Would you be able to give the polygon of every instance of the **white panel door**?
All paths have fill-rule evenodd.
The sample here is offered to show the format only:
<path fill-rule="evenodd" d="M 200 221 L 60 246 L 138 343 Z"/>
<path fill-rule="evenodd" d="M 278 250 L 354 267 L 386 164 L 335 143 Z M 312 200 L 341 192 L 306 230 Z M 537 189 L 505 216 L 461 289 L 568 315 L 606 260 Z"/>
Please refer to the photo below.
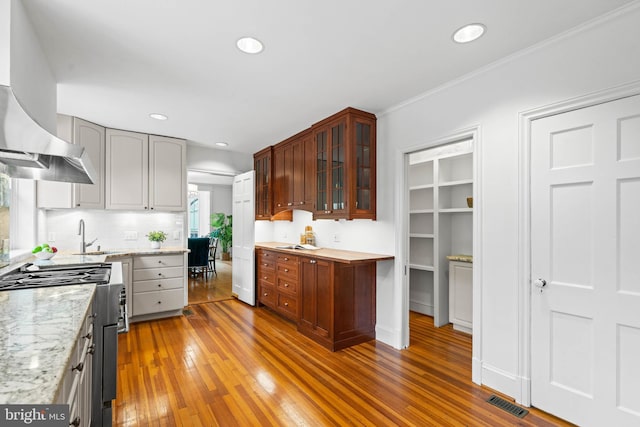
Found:
<path fill-rule="evenodd" d="M 233 206 L 232 253 L 233 257 L 232 268 L 232 292 L 237 295 L 238 299 L 255 307 L 255 279 L 254 244 L 255 206 L 254 172 L 253 170 L 234 177 L 233 186 Z"/>
<path fill-rule="evenodd" d="M 640 95 L 533 121 L 531 137 L 531 333 L 532 405 L 583 426 L 640 426 Z"/>

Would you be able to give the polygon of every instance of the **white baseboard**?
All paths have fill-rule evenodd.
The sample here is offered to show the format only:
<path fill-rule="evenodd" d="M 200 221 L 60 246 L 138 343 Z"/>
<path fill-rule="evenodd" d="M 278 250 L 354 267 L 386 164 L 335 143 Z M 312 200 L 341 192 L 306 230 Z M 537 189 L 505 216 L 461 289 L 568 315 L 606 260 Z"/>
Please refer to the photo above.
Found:
<path fill-rule="evenodd" d="M 431 316 L 435 315 L 434 314 L 434 309 L 433 305 L 424 304 L 424 303 L 416 301 L 410 301 L 410 310 L 419 313 Z"/>
<path fill-rule="evenodd" d="M 510 397 L 514 398 L 518 402 L 521 396 L 520 383 L 515 375 L 486 364 L 482 364 L 482 384 Z"/>
<path fill-rule="evenodd" d="M 383 327 L 376 324 L 376 340 L 384 343 L 393 347 L 397 349 L 402 349 L 402 343 L 400 331 Z"/>

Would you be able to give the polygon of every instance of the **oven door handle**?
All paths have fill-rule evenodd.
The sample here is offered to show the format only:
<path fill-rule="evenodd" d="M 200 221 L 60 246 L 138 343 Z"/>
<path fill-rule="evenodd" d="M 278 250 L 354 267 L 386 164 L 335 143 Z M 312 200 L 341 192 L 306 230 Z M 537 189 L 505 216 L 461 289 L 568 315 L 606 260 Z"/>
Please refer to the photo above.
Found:
<path fill-rule="evenodd" d="M 122 305 L 123 309 L 122 310 L 122 318 L 123 320 L 122 325 L 119 321 L 118 323 L 119 327 L 117 331 L 119 333 L 117 334 L 125 333 L 129 332 L 129 324 L 128 311 L 126 303 Z"/>

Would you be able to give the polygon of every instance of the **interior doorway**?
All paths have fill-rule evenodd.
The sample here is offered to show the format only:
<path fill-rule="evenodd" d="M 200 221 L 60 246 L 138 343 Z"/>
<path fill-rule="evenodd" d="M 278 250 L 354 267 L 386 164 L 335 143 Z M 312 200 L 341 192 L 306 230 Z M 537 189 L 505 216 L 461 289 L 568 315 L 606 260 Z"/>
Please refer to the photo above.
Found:
<path fill-rule="evenodd" d="M 480 324 L 480 269 L 477 261 L 480 257 L 479 232 L 478 227 L 480 206 L 478 202 L 479 186 L 479 142 L 477 129 L 474 128 L 403 152 L 404 184 L 403 200 L 404 211 L 400 218 L 403 244 L 402 257 L 405 268 L 403 292 L 404 296 L 404 339 L 407 347 L 410 341 L 409 318 L 417 313 L 433 317 L 434 327 L 447 327 L 472 336 L 474 361 L 479 360 Z M 480 370 L 476 363 L 472 363 L 473 382 L 480 383 Z"/>
<path fill-rule="evenodd" d="M 209 237 L 212 230 L 211 223 L 211 214 L 218 212 L 222 212 L 226 214 L 231 214 L 232 202 L 231 184 L 205 182 L 201 180 L 194 182 L 190 180 L 188 196 L 188 233 L 189 238 L 200 237 Z M 215 264 L 215 273 L 211 269 L 203 271 L 199 269 L 189 273 L 188 284 L 188 304 L 196 304 L 221 301 L 232 298 L 232 260 L 226 261 L 221 260 L 221 249 L 219 245 L 215 253 L 215 259 L 210 262 L 210 266 Z"/>

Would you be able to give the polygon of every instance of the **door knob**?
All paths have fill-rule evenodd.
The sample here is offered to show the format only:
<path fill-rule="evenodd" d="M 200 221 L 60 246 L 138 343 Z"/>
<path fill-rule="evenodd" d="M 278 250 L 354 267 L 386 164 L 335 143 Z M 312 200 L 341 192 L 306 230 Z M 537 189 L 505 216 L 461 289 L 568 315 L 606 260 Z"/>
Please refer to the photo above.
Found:
<path fill-rule="evenodd" d="M 547 283 L 546 280 L 539 278 L 535 280 L 534 279 L 534 284 L 540 291 L 542 294 L 544 287 L 545 287 Z"/>

